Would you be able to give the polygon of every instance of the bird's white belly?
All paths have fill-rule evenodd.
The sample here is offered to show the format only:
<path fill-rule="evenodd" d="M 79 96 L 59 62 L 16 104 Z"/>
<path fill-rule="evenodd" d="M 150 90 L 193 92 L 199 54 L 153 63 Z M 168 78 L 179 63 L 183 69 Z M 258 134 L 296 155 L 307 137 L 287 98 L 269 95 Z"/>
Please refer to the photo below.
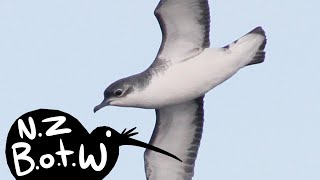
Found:
<path fill-rule="evenodd" d="M 220 58 L 219 51 L 214 52 L 205 52 L 189 60 L 175 64 L 170 67 L 164 72 L 153 76 L 151 83 L 147 87 L 142 94 L 143 104 L 140 105 L 149 108 L 157 108 L 169 105 L 185 102 L 196 98 L 203 95 L 210 90 L 235 74 L 240 69 L 239 63 L 234 60 L 226 58 L 225 53 L 223 59 Z"/>

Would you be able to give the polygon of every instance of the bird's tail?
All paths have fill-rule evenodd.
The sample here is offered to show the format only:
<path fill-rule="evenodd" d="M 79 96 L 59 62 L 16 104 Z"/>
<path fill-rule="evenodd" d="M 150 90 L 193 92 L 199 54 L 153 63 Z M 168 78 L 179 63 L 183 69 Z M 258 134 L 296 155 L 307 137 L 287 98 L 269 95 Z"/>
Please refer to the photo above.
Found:
<path fill-rule="evenodd" d="M 248 57 L 249 54 L 249 59 L 242 65 L 245 66 L 261 63 L 264 62 L 265 57 L 265 53 L 264 49 L 266 45 L 267 41 L 265 33 L 265 31 L 259 26 L 248 33 L 242 37 L 230 44 L 224 47 L 222 47 L 226 49 L 236 53 L 241 54 L 247 57 Z"/>

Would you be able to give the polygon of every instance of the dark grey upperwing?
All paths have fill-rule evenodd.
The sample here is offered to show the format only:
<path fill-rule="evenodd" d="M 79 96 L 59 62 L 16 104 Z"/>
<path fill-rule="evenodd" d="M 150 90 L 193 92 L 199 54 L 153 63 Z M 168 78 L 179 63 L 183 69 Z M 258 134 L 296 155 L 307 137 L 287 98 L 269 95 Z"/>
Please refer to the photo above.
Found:
<path fill-rule="evenodd" d="M 158 147 L 173 154 L 182 160 L 182 162 L 158 153 L 148 150 L 146 150 L 144 155 L 146 175 L 148 180 L 163 180 L 161 179 L 170 180 L 172 179 L 177 180 L 188 180 L 192 179 L 194 173 L 194 169 L 203 129 L 203 124 L 204 120 L 203 117 L 204 113 L 203 108 L 203 97 L 196 98 L 198 99 L 176 105 L 168 106 L 161 109 L 156 109 L 156 123 L 150 142 L 154 146 Z"/>
<path fill-rule="evenodd" d="M 209 9 L 208 0 L 161 0 L 155 10 L 155 16 L 156 16 L 162 31 L 162 43 L 157 56 L 156 61 L 166 60 L 167 61 L 179 61 L 187 59 L 201 53 L 203 49 L 209 47 L 210 43 L 209 39 L 210 23 L 210 14 Z"/>

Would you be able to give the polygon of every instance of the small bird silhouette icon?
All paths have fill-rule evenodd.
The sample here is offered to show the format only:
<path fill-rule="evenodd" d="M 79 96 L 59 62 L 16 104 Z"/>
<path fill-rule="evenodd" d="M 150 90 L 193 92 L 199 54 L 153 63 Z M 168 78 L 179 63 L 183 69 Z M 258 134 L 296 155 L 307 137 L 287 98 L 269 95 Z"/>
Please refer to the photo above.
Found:
<path fill-rule="evenodd" d="M 102 151 L 106 150 L 107 154 L 107 160 L 102 170 L 98 172 L 90 171 L 95 174 L 94 176 L 98 179 L 102 178 L 108 175 L 115 165 L 119 156 L 119 147 L 123 145 L 129 145 L 141 147 L 163 154 L 175 159 L 181 161 L 178 157 L 166 151 L 159 148 L 143 142 L 130 138 L 135 135 L 139 133 L 134 131 L 136 127 L 128 130 L 124 129 L 121 134 L 115 130 L 107 126 L 97 127 L 97 128 L 93 130 L 86 141 L 85 148 L 85 152 L 86 151 L 103 161 L 102 155 Z"/>

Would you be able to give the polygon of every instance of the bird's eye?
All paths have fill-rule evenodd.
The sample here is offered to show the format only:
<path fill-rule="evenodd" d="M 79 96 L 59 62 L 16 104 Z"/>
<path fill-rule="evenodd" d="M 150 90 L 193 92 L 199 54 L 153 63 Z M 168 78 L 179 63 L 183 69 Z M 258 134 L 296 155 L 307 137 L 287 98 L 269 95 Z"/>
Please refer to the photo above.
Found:
<path fill-rule="evenodd" d="M 111 132 L 112 131 L 108 130 L 106 132 L 106 137 L 111 137 Z"/>
<path fill-rule="evenodd" d="M 115 96 L 121 96 L 123 94 L 123 90 L 119 89 L 117 89 L 114 93 Z"/>

